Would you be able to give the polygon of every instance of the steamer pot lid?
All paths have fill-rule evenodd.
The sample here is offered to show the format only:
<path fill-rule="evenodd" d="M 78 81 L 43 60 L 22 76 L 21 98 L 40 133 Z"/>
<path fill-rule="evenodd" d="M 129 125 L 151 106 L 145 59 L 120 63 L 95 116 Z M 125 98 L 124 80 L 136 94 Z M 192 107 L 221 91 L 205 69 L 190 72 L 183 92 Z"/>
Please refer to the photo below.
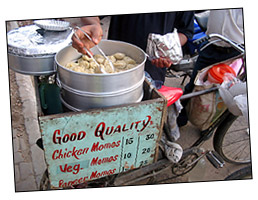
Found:
<path fill-rule="evenodd" d="M 67 46 L 71 43 L 72 32 L 71 28 L 64 31 L 49 31 L 42 29 L 36 25 L 29 25 L 15 29 L 8 32 L 7 36 L 8 48 L 8 52 L 16 55 L 25 56 L 37 56 L 52 55 L 56 53 L 61 49 Z"/>

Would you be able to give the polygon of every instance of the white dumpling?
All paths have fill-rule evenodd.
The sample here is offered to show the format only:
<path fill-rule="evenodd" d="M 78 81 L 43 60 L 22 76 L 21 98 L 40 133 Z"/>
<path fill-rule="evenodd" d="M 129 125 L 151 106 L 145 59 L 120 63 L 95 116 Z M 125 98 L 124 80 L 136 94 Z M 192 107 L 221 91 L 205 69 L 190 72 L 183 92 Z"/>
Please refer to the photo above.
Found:
<path fill-rule="evenodd" d="M 112 55 L 111 56 L 107 56 L 112 63 L 116 62 L 116 58 Z"/>
<path fill-rule="evenodd" d="M 81 66 L 76 66 L 78 67 L 74 67 L 73 70 L 74 71 L 84 73 L 85 72 L 85 68 Z"/>
<path fill-rule="evenodd" d="M 131 69 L 137 66 L 136 64 L 128 64 L 126 67 L 126 69 Z"/>
<path fill-rule="evenodd" d="M 65 67 L 71 69 L 71 68 L 79 66 L 79 64 L 74 62 L 69 62 L 71 63 L 67 63 Z"/>
<path fill-rule="evenodd" d="M 93 61 L 92 60 L 89 64 L 89 67 L 94 69 L 97 68 L 98 68 L 97 63 Z"/>
<path fill-rule="evenodd" d="M 118 69 L 124 69 L 126 66 L 126 62 L 122 60 L 117 60 L 114 64 L 113 62 L 114 67 Z"/>
<path fill-rule="evenodd" d="M 136 64 L 136 61 L 131 58 L 132 57 L 126 56 L 122 59 L 128 64 Z"/>
<path fill-rule="evenodd" d="M 125 57 L 125 54 L 123 53 L 116 53 L 113 55 L 116 59 L 121 60 Z"/>
<path fill-rule="evenodd" d="M 87 55 L 82 55 L 82 58 L 87 61 L 89 62 L 93 60 L 92 58 Z"/>
<path fill-rule="evenodd" d="M 103 64 L 105 60 L 104 56 L 100 55 L 101 54 L 96 54 L 95 56 L 94 54 L 94 58 L 99 64 Z"/>
<path fill-rule="evenodd" d="M 85 68 L 89 68 L 89 62 L 83 59 L 79 59 L 78 62 L 79 65 L 85 67 Z"/>
<path fill-rule="evenodd" d="M 127 70 L 137 66 L 137 64 L 135 60 L 128 56 L 123 53 L 118 52 L 110 56 L 106 56 L 110 59 L 105 59 L 105 57 L 99 54 L 96 54 L 93 56 L 96 61 L 96 62 L 90 57 L 86 55 L 84 55 L 75 62 L 70 62 L 65 65 L 68 69 L 78 72 L 91 74 L 94 73 L 102 73 L 99 68 L 98 64 L 108 73 L 115 73 Z M 109 62 L 110 60 L 115 68 L 115 70 L 114 71 Z"/>

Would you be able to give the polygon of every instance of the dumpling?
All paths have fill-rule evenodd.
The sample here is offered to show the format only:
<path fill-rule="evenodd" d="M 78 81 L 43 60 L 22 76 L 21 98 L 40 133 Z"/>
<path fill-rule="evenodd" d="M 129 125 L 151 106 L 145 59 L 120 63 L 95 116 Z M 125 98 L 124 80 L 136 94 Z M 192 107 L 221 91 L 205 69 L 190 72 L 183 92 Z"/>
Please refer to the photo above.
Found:
<path fill-rule="evenodd" d="M 131 69 L 137 66 L 136 64 L 128 64 L 126 67 L 126 69 Z"/>
<path fill-rule="evenodd" d="M 114 55 L 110 55 L 112 56 L 107 56 L 112 63 L 116 62 L 116 59 Z"/>
<path fill-rule="evenodd" d="M 102 68 L 108 73 L 116 73 L 130 69 L 136 66 L 137 66 L 137 64 L 135 60 L 128 56 L 123 53 L 118 52 L 112 55 L 108 56 L 109 60 L 103 56 L 99 54 L 96 54 L 92 57 L 96 60 L 95 61 L 90 57 L 86 55 L 84 55 L 75 62 L 70 62 L 65 65 L 68 69 L 78 72 L 87 73 L 91 74 L 94 73 L 101 73 L 101 72 L 98 65 L 99 64 L 101 68 Z M 109 61 L 110 60 L 113 65 L 115 69 L 114 71 L 112 67 L 111 66 Z"/>
<path fill-rule="evenodd" d="M 116 59 L 121 60 L 125 57 L 125 54 L 123 53 L 116 53 L 113 55 Z"/>
<path fill-rule="evenodd" d="M 136 64 L 136 61 L 131 58 L 132 57 L 126 56 L 122 59 L 128 64 Z"/>
<path fill-rule="evenodd" d="M 82 58 L 87 61 L 89 62 L 93 60 L 93 59 L 88 56 L 89 55 L 82 55 Z"/>
<path fill-rule="evenodd" d="M 114 67 L 118 69 L 124 69 L 126 66 L 126 62 L 122 60 L 117 60 L 117 61 L 113 63 Z"/>
<path fill-rule="evenodd" d="M 105 60 L 104 56 L 97 54 L 95 56 L 94 54 L 94 58 L 99 64 L 103 64 Z"/>
<path fill-rule="evenodd" d="M 89 68 L 89 62 L 81 58 L 81 59 L 78 60 L 78 64 L 81 66 L 86 67 L 84 68 Z"/>
<path fill-rule="evenodd" d="M 69 69 L 71 69 L 75 67 L 79 66 L 79 64 L 74 62 L 69 62 L 71 63 L 67 63 L 65 67 Z"/>

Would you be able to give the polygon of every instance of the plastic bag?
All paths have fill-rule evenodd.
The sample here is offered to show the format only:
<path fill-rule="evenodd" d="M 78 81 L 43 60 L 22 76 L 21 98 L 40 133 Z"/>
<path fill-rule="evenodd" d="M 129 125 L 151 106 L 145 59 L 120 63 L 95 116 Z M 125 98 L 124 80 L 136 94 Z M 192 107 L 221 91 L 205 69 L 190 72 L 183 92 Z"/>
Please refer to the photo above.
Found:
<path fill-rule="evenodd" d="M 246 119 L 248 118 L 248 114 L 247 97 L 246 93 L 247 89 L 246 87 L 246 83 L 240 81 L 239 79 L 235 78 L 231 78 L 229 79 L 225 79 L 221 85 L 219 89 L 219 93 L 224 102 L 228 109 L 233 115 L 238 116 L 244 115 Z"/>
<path fill-rule="evenodd" d="M 239 95 L 235 97 L 234 96 L 234 100 L 236 104 L 241 111 L 247 122 L 248 120 L 248 110 L 247 99 L 247 95 L 245 94 L 241 95 Z"/>

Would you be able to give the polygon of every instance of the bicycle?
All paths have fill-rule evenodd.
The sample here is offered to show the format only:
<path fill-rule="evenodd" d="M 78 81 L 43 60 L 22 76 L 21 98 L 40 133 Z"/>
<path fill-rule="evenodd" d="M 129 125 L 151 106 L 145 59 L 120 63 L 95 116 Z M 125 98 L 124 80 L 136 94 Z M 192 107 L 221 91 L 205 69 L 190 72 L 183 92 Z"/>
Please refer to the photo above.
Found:
<path fill-rule="evenodd" d="M 252 179 L 252 167 L 253 166 L 249 165 L 247 166 L 235 171 L 224 179 L 225 180 L 239 180 Z"/>
<path fill-rule="evenodd" d="M 238 132 L 237 135 L 242 137 L 241 144 L 234 140 L 236 137 L 229 136 L 232 134 L 236 134 L 236 131 L 230 131 L 234 123 L 238 123 L 237 119 L 240 118 L 235 116 L 227 110 L 224 113 L 218 117 L 200 136 L 191 146 L 183 150 L 183 154 L 179 162 L 175 163 L 172 162 L 167 158 L 161 155 L 159 160 L 152 164 L 122 173 L 102 178 L 80 185 L 73 186 L 69 188 L 99 187 L 120 186 L 140 184 L 155 184 L 168 181 L 169 180 L 174 179 L 190 172 L 202 158 L 206 157 L 212 163 L 215 168 L 221 168 L 225 165 L 225 161 L 237 164 L 247 164 L 251 163 L 251 157 L 248 125 Z M 196 42 L 202 42 L 208 40 L 212 37 L 216 37 L 228 43 L 241 52 L 241 56 L 244 56 L 244 49 L 240 46 L 233 43 L 227 39 L 217 34 L 213 34 Z M 216 91 L 219 87 L 215 87 L 210 89 L 181 96 L 181 100 L 197 96 Z M 210 139 L 212 135 L 214 135 L 213 142 L 214 150 L 204 150 L 200 148 L 203 143 Z M 42 179 L 41 189 L 48 189 L 48 176 L 47 170 Z M 157 177 L 168 171 L 173 174 L 171 176 L 167 176 L 163 179 L 157 180 Z M 164 135 L 167 135 L 167 125 L 165 122 L 164 127 Z M 239 152 L 240 148 L 238 147 L 243 147 L 246 149 L 246 153 Z M 246 80 L 246 74 L 240 76 L 242 80 Z M 230 145 L 231 149 L 227 149 Z M 233 156 L 232 152 L 236 153 Z M 165 152 L 160 151 L 161 154 Z M 161 147 L 162 145 L 162 139 L 161 141 Z"/>
<path fill-rule="evenodd" d="M 131 185 L 134 183 L 148 179 L 147 184 L 155 184 L 174 179 L 190 172 L 205 155 L 215 168 L 222 168 L 226 162 L 237 164 L 251 164 L 251 159 L 250 138 L 248 124 L 240 130 L 234 130 L 233 128 L 235 123 L 240 123 L 242 117 L 235 116 L 227 110 L 209 126 L 209 128 L 202 132 L 201 136 L 188 148 L 184 149 L 182 157 L 178 163 L 171 163 L 165 158 L 149 166 L 143 167 L 142 170 L 136 170 L 123 175 L 119 175 L 113 185 Z M 215 37 L 226 42 L 241 52 L 240 56 L 244 57 L 244 51 L 243 47 L 236 44 L 221 35 L 213 34 L 201 39 L 196 42 L 203 42 Z M 184 95 L 179 99 L 186 99 L 216 91 L 218 88 L 215 87 L 210 89 Z M 210 139 L 212 135 L 214 135 L 213 142 L 214 150 L 208 150 L 204 151 L 199 148 L 206 141 Z M 154 181 L 156 176 L 169 169 L 171 170 L 173 175 L 162 180 Z M 240 79 L 246 82 L 246 73 L 239 75 Z M 164 125 L 164 133 L 167 134 L 168 130 L 166 122 Z M 190 65 L 189 69 L 191 69 Z"/>

